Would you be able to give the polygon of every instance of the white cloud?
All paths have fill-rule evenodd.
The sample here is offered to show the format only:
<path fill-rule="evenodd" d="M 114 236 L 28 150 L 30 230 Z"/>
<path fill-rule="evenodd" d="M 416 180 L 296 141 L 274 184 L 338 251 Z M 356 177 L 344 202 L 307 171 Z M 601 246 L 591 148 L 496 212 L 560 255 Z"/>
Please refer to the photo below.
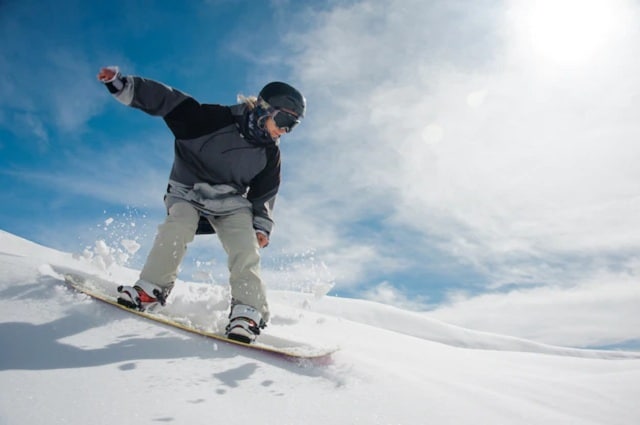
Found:
<path fill-rule="evenodd" d="M 47 53 L 47 67 L 53 73 L 46 78 L 50 82 L 47 96 L 43 99 L 57 129 L 64 133 L 79 132 L 83 130 L 89 119 L 97 115 L 105 104 L 111 100 L 104 89 L 100 86 L 95 77 L 97 71 L 88 60 L 81 55 L 79 56 L 77 51 L 68 49 L 58 49 L 53 53 Z"/>
<path fill-rule="evenodd" d="M 630 340 L 640 340 L 640 317 L 637 312 L 640 301 L 640 287 L 637 281 L 638 270 L 637 266 L 633 271 L 622 273 L 601 272 L 573 286 L 559 285 L 548 285 L 534 288 L 514 290 L 504 293 L 491 293 L 474 296 L 459 295 L 453 298 L 450 303 L 430 312 L 429 316 L 454 324 L 474 329 L 521 337 L 551 344 L 585 347 L 611 345 Z"/>
<path fill-rule="evenodd" d="M 59 155 L 58 162 L 54 161 L 48 170 L 20 169 L 3 170 L 3 174 L 10 174 L 15 178 L 35 184 L 43 188 L 54 188 L 61 197 L 86 197 L 114 204 L 135 207 L 155 207 L 164 208 L 162 201 L 166 186 L 171 154 L 171 145 L 166 136 L 154 138 L 147 134 L 148 138 L 144 142 L 136 141 L 126 144 L 114 143 L 114 147 L 97 154 L 90 145 L 84 146 L 78 145 L 65 156 Z M 50 198 L 49 202 L 56 201 Z M 166 155 L 161 154 L 166 150 Z"/>
<path fill-rule="evenodd" d="M 440 248 L 502 281 L 528 280 L 529 276 L 514 271 L 513 263 L 546 260 L 604 252 L 623 254 L 640 246 L 640 232 L 629 231 L 639 227 L 640 173 L 633 159 L 640 154 L 636 141 L 640 135 L 629 94 L 640 91 L 639 62 L 633 57 L 616 55 L 620 43 L 630 44 L 637 40 L 636 32 L 616 41 L 607 65 L 600 64 L 550 78 L 512 62 L 510 41 L 498 38 L 505 17 L 485 4 L 462 10 L 445 2 L 389 2 L 382 4 L 354 3 L 321 15 L 321 24 L 301 37 L 306 50 L 294 59 L 297 75 L 311 100 L 303 135 L 311 141 L 295 155 L 295 187 L 291 196 L 310 196 L 313 211 L 335 227 L 374 213 L 393 216 L 393 223 L 441 240 Z M 627 78 L 611 80 L 610 75 L 622 67 Z M 313 198 L 314 188 L 324 196 Z M 409 25 L 419 20 L 423 25 Z"/>
<path fill-rule="evenodd" d="M 410 310 L 423 310 L 428 306 L 426 297 L 410 297 L 405 294 L 390 282 L 385 281 L 363 292 L 362 298 Z"/>
<path fill-rule="evenodd" d="M 637 111 L 640 106 L 640 59 L 630 53 L 640 41 L 635 5 L 625 2 L 612 2 L 621 28 L 579 66 L 554 66 L 532 53 L 530 43 L 514 35 L 514 13 L 527 2 L 478 2 L 462 6 L 449 2 L 391 1 L 338 4 L 313 16 L 315 24 L 296 31 L 299 53 L 287 57 L 295 72 L 293 78 L 309 98 L 308 116 L 300 130 L 282 145 L 287 151 L 286 197 L 304 203 L 309 224 L 333 235 L 332 243 L 345 247 L 371 241 L 369 232 L 377 232 L 378 242 L 392 239 L 394 246 L 384 249 L 413 267 L 425 252 L 443 253 L 483 275 L 492 289 L 511 284 L 553 285 L 561 295 L 565 287 L 598 288 L 617 280 L 615 270 L 628 270 L 640 245 L 640 179 Z M 403 230 L 422 237 L 409 243 L 391 237 Z M 602 267 L 613 271 L 607 280 L 592 283 L 591 278 Z M 600 304 L 611 308 L 609 323 L 615 322 L 618 299 Z M 360 235 L 353 234 L 358 224 L 369 222 Z M 584 310 L 585 320 L 592 324 L 598 319 Z M 521 296 L 535 299 L 537 291 L 524 291 Z M 511 310 L 495 320 L 511 320 Z M 549 303 L 559 311 L 565 306 Z"/>
<path fill-rule="evenodd" d="M 69 4 L 60 4 L 56 12 L 67 18 L 62 29 L 58 22 L 47 17 L 45 9 L 34 11 L 34 7 L 27 3 L 15 3 L 10 5 L 0 18 L 0 33 L 3 43 L 0 53 L 0 68 L 7 71 L 0 75 L 0 105 L 6 112 L 7 118 L 0 123 L 16 135 L 25 136 L 23 143 L 28 144 L 35 138 L 37 151 L 41 150 L 43 141 L 55 138 L 54 133 L 63 135 L 62 141 L 75 139 L 87 130 L 87 124 L 110 100 L 95 78 L 100 64 L 96 65 L 96 59 L 103 57 L 122 58 L 122 53 L 110 51 L 110 43 L 102 44 L 99 51 L 95 51 L 91 34 L 84 34 L 81 25 L 91 19 L 87 10 L 81 10 Z M 23 122 L 28 119 L 33 123 L 24 129 Z M 70 38 L 65 35 L 65 30 L 74 35 Z"/>

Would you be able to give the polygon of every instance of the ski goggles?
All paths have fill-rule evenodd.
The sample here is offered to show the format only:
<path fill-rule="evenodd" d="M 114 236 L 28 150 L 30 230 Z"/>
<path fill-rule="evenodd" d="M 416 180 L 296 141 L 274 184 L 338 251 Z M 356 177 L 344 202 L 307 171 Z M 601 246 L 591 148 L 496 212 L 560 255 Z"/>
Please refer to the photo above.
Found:
<path fill-rule="evenodd" d="M 301 122 L 299 118 L 294 114 L 288 111 L 281 109 L 275 109 L 271 116 L 274 120 L 276 126 L 288 133 L 296 126 Z"/>
<path fill-rule="evenodd" d="M 288 133 L 301 122 L 300 118 L 295 114 L 291 111 L 285 109 L 275 108 L 270 105 L 265 101 L 261 99 L 261 106 L 266 110 L 269 117 L 273 118 L 274 121 L 277 127 L 284 131 Z"/>

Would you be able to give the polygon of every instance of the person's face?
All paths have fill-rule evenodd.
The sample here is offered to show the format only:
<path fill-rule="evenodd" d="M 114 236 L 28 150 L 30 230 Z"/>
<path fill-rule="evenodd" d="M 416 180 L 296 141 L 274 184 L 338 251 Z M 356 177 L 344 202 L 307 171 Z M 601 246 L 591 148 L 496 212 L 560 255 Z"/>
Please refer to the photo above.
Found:
<path fill-rule="evenodd" d="M 287 132 L 286 129 L 282 129 L 277 126 L 273 117 L 268 117 L 265 123 L 265 128 L 269 134 L 272 139 L 275 140 Z"/>

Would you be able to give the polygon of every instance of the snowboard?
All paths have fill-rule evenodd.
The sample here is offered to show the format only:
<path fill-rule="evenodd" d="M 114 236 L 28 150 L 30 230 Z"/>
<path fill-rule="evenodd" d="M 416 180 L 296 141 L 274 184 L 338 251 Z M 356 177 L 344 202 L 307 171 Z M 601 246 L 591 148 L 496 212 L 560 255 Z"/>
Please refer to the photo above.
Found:
<path fill-rule="evenodd" d="M 323 365 L 330 364 L 332 354 L 338 350 L 334 348 L 321 348 L 277 337 L 263 333 L 256 342 L 250 344 L 230 339 L 221 334 L 205 330 L 180 322 L 179 319 L 162 313 L 162 311 L 154 312 L 141 311 L 129 308 L 118 303 L 117 298 L 106 293 L 102 288 L 110 286 L 115 289 L 118 284 L 93 276 L 82 273 L 65 271 L 60 270 L 65 282 L 69 287 L 98 301 L 127 313 L 193 334 L 236 347 L 242 350 L 252 351 L 290 361 L 303 365 Z"/>

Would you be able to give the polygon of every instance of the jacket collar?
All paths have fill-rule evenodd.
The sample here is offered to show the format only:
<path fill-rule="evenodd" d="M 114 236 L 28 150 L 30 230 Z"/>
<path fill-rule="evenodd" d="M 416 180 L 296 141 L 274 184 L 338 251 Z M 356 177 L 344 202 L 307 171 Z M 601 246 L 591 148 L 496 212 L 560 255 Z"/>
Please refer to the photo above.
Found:
<path fill-rule="evenodd" d="M 241 134 L 249 143 L 260 146 L 277 146 L 279 143 L 279 139 L 273 140 L 270 136 L 267 131 L 258 126 L 258 116 L 255 110 L 249 110 L 246 104 L 239 104 L 231 107 L 231 110 L 239 130 Z"/>

